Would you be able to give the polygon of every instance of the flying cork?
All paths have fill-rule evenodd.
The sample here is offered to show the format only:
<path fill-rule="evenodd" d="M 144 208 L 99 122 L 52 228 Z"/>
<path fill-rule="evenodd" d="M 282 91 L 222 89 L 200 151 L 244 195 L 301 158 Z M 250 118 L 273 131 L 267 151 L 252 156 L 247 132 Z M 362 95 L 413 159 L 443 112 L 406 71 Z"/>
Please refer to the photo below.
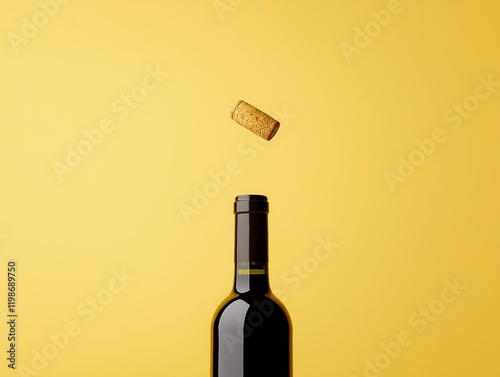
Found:
<path fill-rule="evenodd" d="M 239 124 L 252 132 L 268 141 L 272 139 L 279 129 L 280 123 L 260 110 L 249 104 L 241 100 L 240 100 L 231 112 L 231 118 Z"/>

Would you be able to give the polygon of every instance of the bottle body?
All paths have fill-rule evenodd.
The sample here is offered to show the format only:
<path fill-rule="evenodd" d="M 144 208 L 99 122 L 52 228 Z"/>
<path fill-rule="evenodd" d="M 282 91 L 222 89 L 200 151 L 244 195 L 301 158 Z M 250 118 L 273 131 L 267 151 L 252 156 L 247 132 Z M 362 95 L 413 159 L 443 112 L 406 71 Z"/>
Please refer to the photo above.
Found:
<path fill-rule="evenodd" d="M 282 302 L 272 293 L 269 286 L 267 252 L 267 211 L 263 217 L 257 213 L 242 213 L 235 207 L 236 219 L 236 244 L 234 286 L 229 296 L 219 305 L 212 320 L 211 337 L 211 377 L 292 377 L 292 326 L 289 314 Z M 243 216 L 238 219 L 240 212 Z"/>

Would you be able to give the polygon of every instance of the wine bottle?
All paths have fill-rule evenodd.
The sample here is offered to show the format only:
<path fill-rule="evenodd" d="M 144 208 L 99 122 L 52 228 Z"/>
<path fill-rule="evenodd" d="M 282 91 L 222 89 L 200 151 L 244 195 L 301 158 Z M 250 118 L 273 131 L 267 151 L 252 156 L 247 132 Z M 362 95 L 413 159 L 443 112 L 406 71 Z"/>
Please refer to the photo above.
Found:
<path fill-rule="evenodd" d="M 212 320 L 211 343 L 211 377 L 292 377 L 292 326 L 290 317 L 283 303 L 271 292 L 268 274 L 268 204 L 267 197 L 260 195 L 241 195 L 236 197 L 234 211 L 236 220 L 235 233 L 235 265 L 234 286 L 228 297 L 218 306 Z"/>

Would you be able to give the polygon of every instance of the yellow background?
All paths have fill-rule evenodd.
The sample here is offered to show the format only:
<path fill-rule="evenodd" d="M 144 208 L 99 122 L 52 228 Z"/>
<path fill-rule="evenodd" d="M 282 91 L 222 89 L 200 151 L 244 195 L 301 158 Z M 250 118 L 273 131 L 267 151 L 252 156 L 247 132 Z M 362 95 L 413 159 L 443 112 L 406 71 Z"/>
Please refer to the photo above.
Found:
<path fill-rule="evenodd" d="M 211 1 L 70 1 L 15 53 L 8 33 L 20 34 L 24 17 L 30 19 L 41 9 L 37 0 L 0 2 L 0 234 L 0 273 L 5 277 L 7 260 L 18 261 L 18 365 L 31 366 L 34 350 L 41 351 L 71 321 L 82 329 L 37 376 L 207 376 L 209 372 L 209 328 L 214 309 L 231 289 L 233 274 L 233 198 L 239 194 L 255 193 L 268 195 L 271 205 L 271 285 L 282 292 L 294 322 L 294 376 L 364 376 L 365 359 L 372 362 L 382 351 L 380 343 L 394 341 L 401 330 L 410 333 L 413 340 L 380 376 L 499 377 L 499 248 L 500 202 L 499 153 L 500 87 L 455 130 L 442 118 L 445 111 L 474 93 L 480 76 L 500 81 L 500 1 L 401 1 L 402 10 L 348 63 L 339 44 L 353 44 L 357 26 L 362 29 L 374 18 L 371 12 L 387 9 L 387 1 L 236 1 L 219 17 Z M 262 150 L 247 145 L 250 133 L 229 119 L 229 111 L 240 98 L 282 121 L 282 129 Z M 429 138 L 436 127 L 442 128 L 449 138 L 392 192 L 383 173 L 398 171 L 398 155 L 407 158 L 416 147 L 414 140 Z M 104 117 L 112 120 L 116 128 L 59 183 L 52 163 L 65 163 L 67 145 L 74 148 L 84 139 L 82 131 L 96 128 Z M 447 279 L 469 287 L 420 334 L 409 322 L 410 315 L 439 297 Z M 234 159 L 241 169 L 187 224 L 178 208 L 182 204 L 191 206 L 195 189 L 201 190 Z M 76 309 L 107 287 L 115 272 L 124 270 L 135 277 L 88 325 Z M 113 102 L 133 90 L 156 67 L 170 74 L 123 120 L 110 108 Z M 312 256 L 320 236 L 341 244 L 296 290 L 282 277 L 296 265 L 300 266 Z M 6 350 L 6 302 L 1 309 L 0 345 Z M 3 360 L 1 375 L 14 375 Z M 241 148 L 254 148 L 255 155 L 241 153 Z M 0 292 L 6 298 L 6 285 L 3 277 Z"/>

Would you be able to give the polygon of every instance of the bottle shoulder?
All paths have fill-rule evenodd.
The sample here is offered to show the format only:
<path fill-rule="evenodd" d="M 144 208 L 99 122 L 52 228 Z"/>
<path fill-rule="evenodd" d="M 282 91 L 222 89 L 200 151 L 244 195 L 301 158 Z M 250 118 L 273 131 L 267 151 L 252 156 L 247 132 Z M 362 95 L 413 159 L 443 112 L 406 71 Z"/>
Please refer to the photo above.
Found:
<path fill-rule="evenodd" d="M 282 301 L 276 296 L 271 292 L 270 292 L 265 296 L 269 299 L 274 302 L 277 307 L 285 314 L 289 322 L 291 323 L 291 319 L 288 310 Z"/>
<path fill-rule="evenodd" d="M 277 317 L 281 317 L 291 325 L 291 318 L 284 304 L 271 292 L 264 294 L 257 294 L 250 292 L 239 294 L 232 291 L 219 305 L 216 310 L 213 317 L 213 322 L 220 320 L 224 315 L 231 316 L 245 316 L 255 312 L 259 312 L 268 316 Z"/>

